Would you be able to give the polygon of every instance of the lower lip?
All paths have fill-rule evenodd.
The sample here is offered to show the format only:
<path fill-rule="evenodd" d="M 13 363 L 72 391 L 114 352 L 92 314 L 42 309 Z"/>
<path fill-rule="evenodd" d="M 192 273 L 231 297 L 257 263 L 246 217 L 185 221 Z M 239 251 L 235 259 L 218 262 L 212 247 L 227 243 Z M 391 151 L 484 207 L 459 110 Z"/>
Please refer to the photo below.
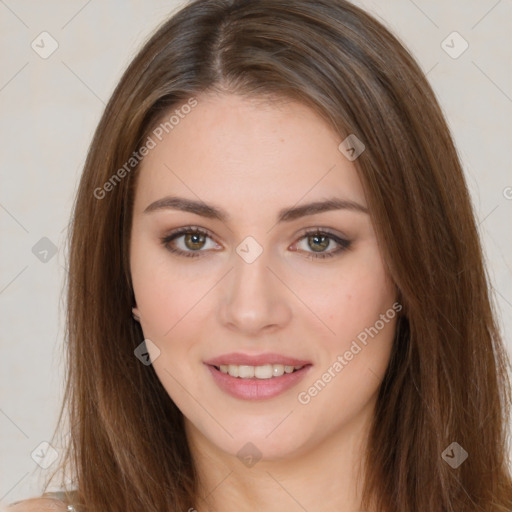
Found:
<path fill-rule="evenodd" d="M 269 379 L 245 378 L 232 377 L 231 375 L 224 373 L 210 365 L 206 365 L 212 375 L 214 380 L 221 390 L 234 397 L 246 400 L 260 400 L 272 398 L 288 390 L 301 381 L 312 366 L 313 365 L 309 364 L 294 372 L 277 377 L 273 377 Z"/>

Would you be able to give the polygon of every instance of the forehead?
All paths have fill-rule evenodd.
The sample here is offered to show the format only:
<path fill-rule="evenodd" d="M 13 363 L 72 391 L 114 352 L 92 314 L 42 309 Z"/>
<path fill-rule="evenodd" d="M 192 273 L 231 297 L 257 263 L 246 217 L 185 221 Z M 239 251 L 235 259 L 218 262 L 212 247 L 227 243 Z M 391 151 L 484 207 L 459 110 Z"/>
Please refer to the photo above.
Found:
<path fill-rule="evenodd" d="M 323 119 L 309 107 L 295 101 L 271 102 L 229 94 L 196 95 L 197 104 L 192 108 L 177 112 L 179 107 L 172 108 L 163 118 L 163 123 L 174 114 L 173 123 L 160 124 L 159 137 L 152 135 L 155 145 L 144 158 L 138 170 L 135 213 L 140 213 L 149 203 L 169 193 L 179 193 L 187 197 L 229 204 L 226 208 L 243 210 L 269 208 L 274 204 L 278 207 L 297 203 L 302 198 L 310 200 L 335 196 L 365 204 L 364 192 L 355 167 L 338 149 L 341 139 Z"/>

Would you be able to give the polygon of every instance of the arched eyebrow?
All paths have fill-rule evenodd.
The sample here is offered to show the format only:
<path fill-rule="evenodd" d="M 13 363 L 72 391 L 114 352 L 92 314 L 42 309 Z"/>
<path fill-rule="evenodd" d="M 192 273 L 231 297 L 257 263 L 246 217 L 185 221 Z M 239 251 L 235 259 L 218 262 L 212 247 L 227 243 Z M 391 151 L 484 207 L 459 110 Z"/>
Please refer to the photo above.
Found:
<path fill-rule="evenodd" d="M 153 202 L 144 209 L 144 214 L 167 209 L 178 210 L 193 213 L 197 215 L 216 220 L 226 223 L 230 220 L 230 216 L 227 212 L 216 206 L 207 204 L 203 202 L 176 196 L 167 196 Z M 277 222 L 289 222 L 305 216 L 311 215 L 334 210 L 350 210 L 363 213 L 368 214 L 368 208 L 354 201 L 335 198 L 331 198 L 326 200 L 313 202 L 299 206 L 294 206 L 280 210 L 277 217 Z"/>

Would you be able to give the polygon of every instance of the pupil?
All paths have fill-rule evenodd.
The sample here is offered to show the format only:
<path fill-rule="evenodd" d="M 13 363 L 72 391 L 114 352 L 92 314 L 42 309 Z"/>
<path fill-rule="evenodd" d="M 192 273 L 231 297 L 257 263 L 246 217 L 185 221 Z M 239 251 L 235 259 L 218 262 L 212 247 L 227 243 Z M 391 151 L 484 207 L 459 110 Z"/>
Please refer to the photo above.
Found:
<path fill-rule="evenodd" d="M 324 241 L 321 248 L 319 249 L 321 250 L 325 249 L 328 246 L 329 242 L 328 238 L 324 235 L 314 235 L 309 238 L 314 240 L 314 243 L 318 243 L 318 239 L 319 240 L 323 239 Z M 312 247 L 316 252 L 321 252 L 319 251 L 313 247 Z"/>
<path fill-rule="evenodd" d="M 188 243 L 188 242 L 192 240 L 192 245 L 194 245 L 194 247 L 189 247 L 194 249 L 201 248 L 205 241 L 200 239 L 205 237 L 204 236 L 200 234 L 188 234 L 186 237 L 186 242 L 188 247 Z M 199 245 L 199 247 L 196 246 Z"/>

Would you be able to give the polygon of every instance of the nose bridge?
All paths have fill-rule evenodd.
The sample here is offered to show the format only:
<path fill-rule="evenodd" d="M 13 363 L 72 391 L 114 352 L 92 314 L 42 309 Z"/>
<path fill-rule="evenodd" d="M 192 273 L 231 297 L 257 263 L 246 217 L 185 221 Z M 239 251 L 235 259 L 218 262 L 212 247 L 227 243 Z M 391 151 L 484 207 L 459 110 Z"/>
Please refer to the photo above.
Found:
<path fill-rule="evenodd" d="M 221 318 L 224 323 L 235 326 L 240 330 L 255 332 L 268 326 L 283 325 L 289 318 L 290 312 L 283 286 L 267 267 L 272 267 L 270 251 L 265 250 L 255 240 L 248 237 L 237 247 L 233 257 L 233 269 L 226 284 L 222 304 Z"/>
<path fill-rule="evenodd" d="M 248 253 L 251 257 L 247 259 L 242 255 L 240 255 L 241 250 L 239 246 L 237 249 L 237 255 L 234 259 L 234 266 L 233 284 L 237 293 L 245 291 L 244 289 L 252 291 L 258 295 L 262 292 L 272 287 L 270 282 L 271 272 L 266 268 L 270 265 L 269 256 L 269 251 L 264 251 L 255 257 L 250 254 L 251 248 Z"/>

